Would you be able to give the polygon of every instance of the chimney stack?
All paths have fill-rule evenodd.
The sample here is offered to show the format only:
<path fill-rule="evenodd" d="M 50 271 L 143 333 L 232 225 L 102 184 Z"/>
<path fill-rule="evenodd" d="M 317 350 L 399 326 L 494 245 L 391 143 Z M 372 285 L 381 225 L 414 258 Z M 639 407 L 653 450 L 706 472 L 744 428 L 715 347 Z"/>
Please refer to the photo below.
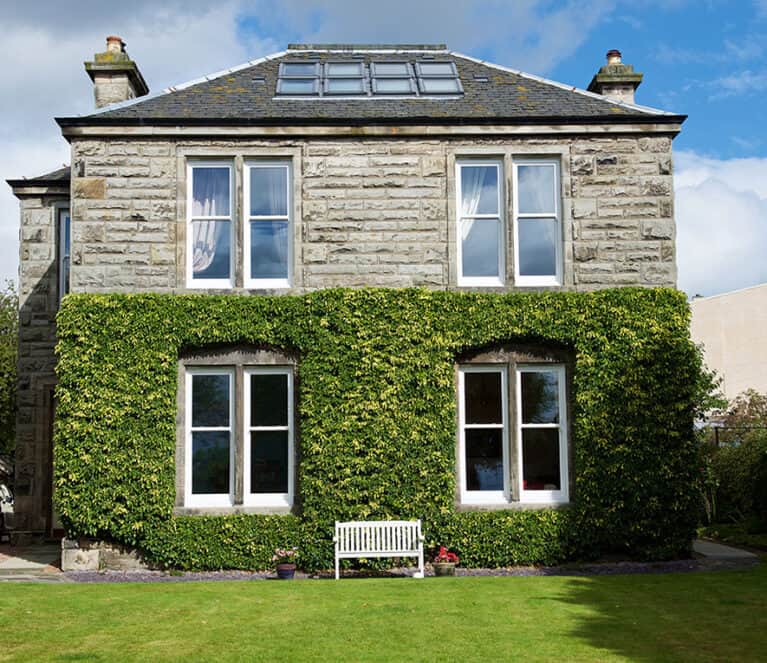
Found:
<path fill-rule="evenodd" d="M 642 81 L 643 74 L 634 72 L 633 66 L 622 63 L 620 50 L 612 49 L 606 53 L 607 64 L 601 67 L 588 86 L 588 91 L 597 93 L 614 100 L 633 104 L 636 89 Z"/>
<path fill-rule="evenodd" d="M 96 107 L 100 108 L 107 105 L 146 95 L 149 91 L 148 87 L 135 62 L 130 59 L 125 49 L 126 43 L 118 36 L 107 36 L 106 41 L 106 51 L 94 54 L 94 60 L 84 63 L 87 72 L 94 84 L 94 94 Z"/>

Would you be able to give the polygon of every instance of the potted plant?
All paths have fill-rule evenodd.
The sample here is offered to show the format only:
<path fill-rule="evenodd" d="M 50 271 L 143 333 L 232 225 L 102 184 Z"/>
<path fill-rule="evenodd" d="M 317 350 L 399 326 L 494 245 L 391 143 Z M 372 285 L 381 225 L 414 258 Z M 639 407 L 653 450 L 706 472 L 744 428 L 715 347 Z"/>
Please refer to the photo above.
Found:
<path fill-rule="evenodd" d="M 457 554 L 449 550 L 444 546 L 440 546 L 439 550 L 433 561 L 433 565 L 435 576 L 455 576 L 455 568 L 459 561 L 459 558 Z"/>
<path fill-rule="evenodd" d="M 294 560 L 297 554 L 297 548 L 294 547 L 285 549 L 281 548 L 276 549 L 272 558 L 272 561 L 276 562 L 276 568 L 278 579 L 293 579 L 296 568 Z"/>

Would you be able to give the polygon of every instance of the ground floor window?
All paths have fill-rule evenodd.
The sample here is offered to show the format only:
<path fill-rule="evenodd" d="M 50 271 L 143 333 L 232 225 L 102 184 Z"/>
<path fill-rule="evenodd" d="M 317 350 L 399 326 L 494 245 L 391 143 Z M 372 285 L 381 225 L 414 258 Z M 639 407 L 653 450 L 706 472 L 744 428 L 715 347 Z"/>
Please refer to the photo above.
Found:
<path fill-rule="evenodd" d="M 473 362 L 459 365 L 458 374 L 458 408 L 459 412 L 458 467 L 461 504 L 500 505 L 512 502 L 533 503 L 560 503 L 569 501 L 567 398 L 567 375 L 565 363 L 525 363 L 517 361 L 512 353 L 507 361 L 490 363 Z"/>
<path fill-rule="evenodd" d="M 237 506 L 292 507 L 294 491 L 294 369 L 288 365 L 255 365 L 245 362 L 234 365 L 184 365 L 184 439 L 183 443 L 184 475 L 183 507 L 232 507 Z"/>

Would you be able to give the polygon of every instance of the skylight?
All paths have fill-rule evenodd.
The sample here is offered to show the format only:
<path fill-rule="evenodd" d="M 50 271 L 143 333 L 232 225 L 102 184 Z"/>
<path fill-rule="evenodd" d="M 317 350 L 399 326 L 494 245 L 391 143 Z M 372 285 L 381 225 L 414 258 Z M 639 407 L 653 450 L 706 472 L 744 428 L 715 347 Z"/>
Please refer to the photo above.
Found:
<path fill-rule="evenodd" d="M 441 62 L 432 60 L 425 61 L 421 59 L 415 62 L 399 61 L 375 61 L 368 64 L 358 60 L 331 61 L 323 63 L 316 61 L 281 62 L 276 93 L 281 96 L 318 97 L 359 96 L 422 96 L 463 94 L 463 89 L 454 63 L 450 61 Z"/>

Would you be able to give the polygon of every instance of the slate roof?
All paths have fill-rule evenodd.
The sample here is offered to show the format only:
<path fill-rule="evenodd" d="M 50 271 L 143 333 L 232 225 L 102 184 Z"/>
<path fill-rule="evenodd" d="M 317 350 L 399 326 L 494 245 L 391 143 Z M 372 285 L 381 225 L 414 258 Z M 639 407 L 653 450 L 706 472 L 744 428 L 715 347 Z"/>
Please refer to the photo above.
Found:
<path fill-rule="evenodd" d="M 42 187 L 57 186 L 68 186 L 70 181 L 70 166 L 64 166 L 58 169 L 36 177 L 16 179 L 10 179 L 6 181 L 11 187 L 38 186 Z"/>
<path fill-rule="evenodd" d="M 168 88 L 161 93 L 111 106 L 91 115 L 56 119 L 61 126 L 123 125 L 128 124 L 157 125 L 288 125 L 331 124 L 360 125 L 369 123 L 410 124 L 547 123 L 557 121 L 574 121 L 596 123 L 644 122 L 681 122 L 685 117 L 652 109 L 615 102 L 598 95 L 488 63 L 438 47 L 421 46 L 410 50 L 395 46 L 369 47 L 290 45 L 289 50 L 189 83 Z M 434 61 L 450 60 L 455 63 L 464 91 L 461 96 L 425 97 L 282 97 L 275 94 L 280 62 L 309 60 L 322 62 L 348 60 L 362 61 L 417 62 L 430 57 Z"/>

